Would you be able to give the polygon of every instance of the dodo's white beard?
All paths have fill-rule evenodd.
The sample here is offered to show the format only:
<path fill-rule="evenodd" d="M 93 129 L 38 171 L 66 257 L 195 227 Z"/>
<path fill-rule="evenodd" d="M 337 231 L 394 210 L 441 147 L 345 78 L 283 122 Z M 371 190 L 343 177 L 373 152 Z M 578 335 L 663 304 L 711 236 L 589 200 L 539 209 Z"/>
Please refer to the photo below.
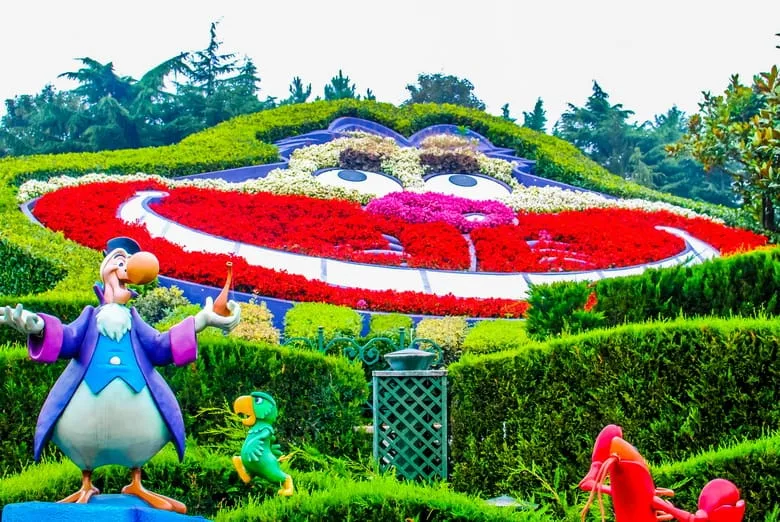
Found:
<path fill-rule="evenodd" d="M 96 318 L 98 331 L 103 335 L 108 337 L 118 342 L 131 328 L 131 315 L 129 309 L 122 305 L 114 303 L 110 303 L 101 307 L 98 312 Z"/>

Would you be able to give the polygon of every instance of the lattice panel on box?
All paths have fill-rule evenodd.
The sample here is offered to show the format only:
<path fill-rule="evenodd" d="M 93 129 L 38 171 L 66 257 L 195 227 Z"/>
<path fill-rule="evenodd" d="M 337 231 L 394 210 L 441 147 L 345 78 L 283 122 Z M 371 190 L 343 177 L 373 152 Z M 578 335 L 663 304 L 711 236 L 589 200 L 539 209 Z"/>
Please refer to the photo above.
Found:
<path fill-rule="evenodd" d="M 446 371 L 436 370 L 420 371 L 378 371 L 373 373 L 374 399 L 374 455 L 383 469 L 393 466 L 399 475 L 405 478 L 447 479 L 447 390 Z"/>

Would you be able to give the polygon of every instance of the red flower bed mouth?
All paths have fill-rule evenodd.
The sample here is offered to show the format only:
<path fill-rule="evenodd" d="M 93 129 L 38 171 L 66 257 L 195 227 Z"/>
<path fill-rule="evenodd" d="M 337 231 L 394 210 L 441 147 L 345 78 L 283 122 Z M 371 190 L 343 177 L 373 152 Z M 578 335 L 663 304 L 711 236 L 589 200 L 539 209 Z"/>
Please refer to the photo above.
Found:
<path fill-rule="evenodd" d="M 517 317 L 525 313 L 526 303 L 509 299 L 480 299 L 387 290 L 382 291 L 338 287 L 299 276 L 247 264 L 244 259 L 220 255 L 190 252 L 165 240 L 151 237 L 145 228 L 125 223 L 117 217 L 117 210 L 139 190 L 163 190 L 171 195 L 152 205 L 155 212 L 191 228 L 236 241 L 309 255 L 354 261 L 462 271 L 472 264 L 467 240 L 454 226 L 444 223 L 409 223 L 399 218 L 368 214 L 358 204 L 337 200 L 321 200 L 300 196 L 256 195 L 191 188 L 170 189 L 152 181 L 125 183 L 102 183 L 64 188 L 44 196 L 36 204 L 34 215 L 49 228 L 63 232 L 70 239 L 100 251 L 111 236 L 130 235 L 159 257 L 163 274 L 203 284 L 220 286 L 224 276 L 224 261 L 232 260 L 240 277 L 235 289 L 293 301 L 321 301 L 379 311 L 481 317 Z M 519 224 L 474 229 L 471 233 L 478 270 L 510 272 L 606 269 L 655 261 L 680 253 L 685 247 L 683 240 L 655 228 L 658 224 L 682 229 L 726 253 L 754 248 L 766 243 L 765 237 L 700 218 L 690 219 L 666 212 L 645 212 L 622 209 L 592 209 L 554 214 L 517 214 Z M 404 251 L 394 253 L 386 234 L 397 238 Z"/>
<path fill-rule="evenodd" d="M 151 237 L 145 228 L 125 223 L 116 216 L 117 209 L 138 190 L 167 190 L 164 186 L 151 182 L 103 183 L 65 188 L 41 197 L 34 209 L 35 217 L 52 230 L 61 231 L 67 238 L 97 250 L 102 250 L 108 239 L 120 235 L 127 235 L 137 240 L 145 250 L 153 252 L 160 260 L 161 272 L 168 276 L 212 286 L 221 286 L 224 281 L 224 263 L 229 260 L 233 262 L 237 277 L 236 290 L 294 301 L 318 301 L 354 307 L 361 301 L 366 309 L 413 314 L 444 315 L 459 315 L 475 317 L 521 317 L 527 308 L 526 302 L 507 299 L 484 299 L 462 298 L 450 295 L 439 296 L 414 292 L 376 291 L 335 287 L 322 282 L 309 280 L 303 277 L 250 265 L 243 259 L 230 256 L 189 252 L 163 239 Z"/>

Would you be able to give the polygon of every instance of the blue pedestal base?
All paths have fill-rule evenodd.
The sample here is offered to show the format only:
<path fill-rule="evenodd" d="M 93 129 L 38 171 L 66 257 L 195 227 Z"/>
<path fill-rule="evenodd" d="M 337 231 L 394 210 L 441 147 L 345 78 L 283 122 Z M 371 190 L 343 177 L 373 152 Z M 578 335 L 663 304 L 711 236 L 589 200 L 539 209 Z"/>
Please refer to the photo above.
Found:
<path fill-rule="evenodd" d="M 2 512 L 2 522 L 26 522 L 35 521 L 58 522 L 208 522 L 204 518 L 183 515 L 153 508 L 137 497 L 121 495 L 98 495 L 92 498 L 88 504 L 61 504 L 46 502 L 30 502 L 6 505 Z"/>

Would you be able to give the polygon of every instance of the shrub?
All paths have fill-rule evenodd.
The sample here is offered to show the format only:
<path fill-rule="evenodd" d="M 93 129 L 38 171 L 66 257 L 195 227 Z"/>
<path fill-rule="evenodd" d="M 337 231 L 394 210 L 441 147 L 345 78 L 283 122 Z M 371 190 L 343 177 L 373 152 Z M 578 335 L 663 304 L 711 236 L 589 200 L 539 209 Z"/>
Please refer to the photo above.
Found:
<path fill-rule="evenodd" d="M 273 315 L 268 308 L 265 302 L 255 303 L 241 303 L 241 318 L 237 327 L 228 335 L 241 339 L 252 341 L 259 341 L 274 344 L 278 344 L 280 339 L 280 334 L 279 330 L 273 327 Z"/>
<path fill-rule="evenodd" d="M 184 296 L 182 290 L 175 286 L 169 288 L 161 287 L 155 288 L 136 298 L 133 304 L 139 314 L 147 323 L 152 324 L 158 323 L 164 319 L 178 307 L 190 304 L 189 300 Z"/>
<path fill-rule="evenodd" d="M 186 304 L 177 307 L 163 319 L 154 324 L 154 327 L 161 332 L 166 332 L 183 320 L 198 313 L 203 308 L 197 304 Z M 214 327 L 209 327 L 201 333 L 208 332 L 219 332 L 219 329 Z"/>
<path fill-rule="evenodd" d="M 612 325 L 649 320 L 701 315 L 731 316 L 736 315 L 750 316 L 762 313 L 773 315 L 780 314 L 780 249 L 774 248 L 712 260 L 698 265 L 649 270 L 638 276 L 606 279 L 593 283 L 558 283 L 551 285 L 532 286 L 529 298 L 530 309 L 527 315 L 527 326 L 529 334 L 538 339 L 562 333 L 589 329 L 603 325 Z M 591 292 L 595 293 L 597 303 L 590 314 L 583 316 L 582 309 Z"/>
<path fill-rule="evenodd" d="M 355 311 L 350 308 L 323 303 L 297 303 L 287 313 L 284 319 L 285 327 L 284 332 L 285 338 L 302 337 L 313 339 L 317 337 L 318 328 L 322 326 L 325 339 L 331 339 L 338 336 L 359 337 L 362 327 L 361 316 Z"/>
<path fill-rule="evenodd" d="M 478 322 L 469 329 L 463 343 L 463 352 L 480 353 L 485 353 L 518 348 L 530 342 L 526 333 L 524 321 L 502 320 L 487 320 Z"/>
<path fill-rule="evenodd" d="M 429 318 L 421 320 L 418 324 L 415 331 L 415 338 L 428 339 L 439 345 L 442 349 L 443 353 L 443 363 L 446 365 L 458 359 L 461 355 L 468 325 L 465 318 L 461 317 L 444 317 L 442 318 Z"/>
<path fill-rule="evenodd" d="M 218 513 L 216 522 L 255 520 L 272 520 L 282 522 L 321 520 L 360 520 L 387 521 L 416 520 L 434 522 L 551 521 L 550 517 L 542 513 L 515 511 L 486 505 L 483 500 L 471 498 L 448 490 L 445 485 L 426 485 L 411 483 L 402 483 L 392 478 L 376 477 L 369 481 L 356 481 L 328 478 L 328 488 L 321 490 L 313 490 L 284 499 L 274 498 L 262 503 L 252 502 L 246 505 Z"/>
<path fill-rule="evenodd" d="M 84 307 L 89 305 L 97 306 L 97 300 L 94 293 L 83 293 L 59 292 L 55 295 L 47 294 L 20 296 L 0 296 L 0 306 L 9 306 L 14 307 L 18 304 L 22 304 L 25 309 L 32 312 L 49 314 L 57 317 L 66 322 L 70 322 L 76 319 L 81 313 Z M 26 338 L 12 328 L 3 326 L 0 330 L 0 343 L 15 343 L 26 342 Z"/>
<path fill-rule="evenodd" d="M 4 240 L 0 239 L 0 295 L 22 295 L 42 292 L 51 289 L 65 276 L 66 271 L 43 258 L 38 258 L 28 251 Z"/>
<path fill-rule="evenodd" d="M 408 315 L 400 314 L 391 313 L 387 314 L 373 314 L 370 319 L 369 336 L 374 337 L 388 337 L 397 342 L 400 328 L 404 328 L 407 332 L 411 331 L 413 323 L 412 319 Z"/>
<path fill-rule="evenodd" d="M 529 335 L 534 339 L 541 340 L 555 335 L 568 333 L 575 334 L 585 330 L 592 329 L 604 324 L 603 314 L 592 309 L 586 310 L 589 298 L 594 292 L 588 283 L 579 283 L 559 282 L 548 285 L 532 285 L 528 298 L 529 309 L 526 315 L 527 321 L 526 328 Z"/>
<path fill-rule="evenodd" d="M 511 490 L 527 492 L 537 487 L 530 475 L 517 472 L 535 463 L 546 477 L 552 477 L 554 469 L 560 468 L 565 483 L 575 484 L 589 465 L 593 437 L 605 424 L 618 423 L 649 461 L 686 459 L 702 450 L 729 440 L 759 438 L 767 431 L 776 429 L 780 413 L 775 384 L 780 376 L 780 321 L 734 319 L 685 321 L 627 326 L 558 339 L 542 344 L 531 344 L 521 349 L 480 356 L 468 355 L 449 368 L 452 385 L 452 442 L 453 482 L 458 490 L 492 492 Z"/>

